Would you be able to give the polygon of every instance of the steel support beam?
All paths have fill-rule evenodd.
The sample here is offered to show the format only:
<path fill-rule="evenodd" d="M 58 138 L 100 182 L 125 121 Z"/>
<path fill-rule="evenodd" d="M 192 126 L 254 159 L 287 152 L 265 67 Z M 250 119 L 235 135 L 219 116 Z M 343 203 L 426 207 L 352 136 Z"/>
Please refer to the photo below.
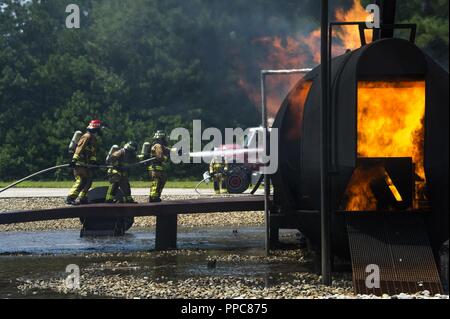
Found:
<path fill-rule="evenodd" d="M 391 25 L 395 24 L 397 0 L 377 0 L 376 3 L 380 8 L 380 16 L 382 25 Z M 378 40 L 382 38 L 392 38 L 394 35 L 394 29 L 390 28 L 382 28 L 380 29 L 374 29 L 374 40 Z"/>
<path fill-rule="evenodd" d="M 329 58 L 328 46 L 330 39 L 328 38 L 329 18 L 329 11 L 328 0 L 322 0 L 321 15 L 321 104 L 321 135 L 320 139 L 321 149 L 321 250 L 322 272 L 322 281 L 324 285 L 332 285 L 331 268 L 331 253 L 330 222 L 331 216 L 329 196 L 330 191 L 329 170 L 329 149 L 329 116 L 330 112 L 329 107 L 330 83 L 329 76 Z"/>
<path fill-rule="evenodd" d="M 161 251 L 172 250 L 177 249 L 177 226 L 178 214 L 165 214 L 157 216 L 156 224 L 155 247 L 155 251 Z"/>
<path fill-rule="evenodd" d="M 265 238 L 265 253 L 268 257 L 270 253 L 270 198 L 269 200 L 270 192 L 270 179 L 268 175 L 264 173 L 264 198 Z M 261 72 L 261 81 L 262 119 L 262 125 L 264 133 L 264 156 L 267 156 L 269 136 L 268 123 L 268 117 L 266 101 L 265 80 L 266 74 L 263 72 Z"/>

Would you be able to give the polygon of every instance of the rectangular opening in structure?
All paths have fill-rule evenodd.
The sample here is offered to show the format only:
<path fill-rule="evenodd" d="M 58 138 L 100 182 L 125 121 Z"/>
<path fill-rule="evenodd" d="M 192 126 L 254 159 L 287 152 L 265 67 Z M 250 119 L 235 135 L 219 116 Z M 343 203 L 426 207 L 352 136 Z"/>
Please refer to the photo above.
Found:
<path fill-rule="evenodd" d="M 346 192 L 346 210 L 353 211 L 367 211 L 387 208 L 385 202 L 379 202 L 381 198 L 373 197 L 373 190 L 355 192 L 354 189 L 363 189 L 364 184 L 373 186 L 374 181 L 379 179 L 380 175 L 384 176 L 386 186 L 400 205 L 388 205 L 390 209 L 405 209 L 407 205 L 409 210 L 423 208 L 427 205 L 426 186 L 426 179 L 424 167 L 424 139 L 425 129 L 424 125 L 426 97 L 426 88 L 425 81 L 362 81 L 358 82 L 357 110 L 357 147 L 358 165 L 361 165 L 360 159 L 384 159 L 383 163 L 389 163 L 388 159 L 410 158 L 412 162 L 412 175 L 413 193 L 410 204 L 404 201 L 407 196 L 403 194 L 393 178 L 384 175 L 388 168 L 383 166 L 380 170 L 374 169 L 367 171 L 367 165 L 363 165 L 365 169 L 363 174 L 361 166 L 357 167 Z M 392 174 L 397 175 L 396 171 L 408 172 L 408 167 L 401 168 L 403 165 L 409 166 L 406 160 L 401 164 L 400 160 L 394 168 L 390 168 Z M 407 187 L 403 187 L 403 192 L 407 191 Z M 364 174 L 364 180 L 360 176 Z"/>

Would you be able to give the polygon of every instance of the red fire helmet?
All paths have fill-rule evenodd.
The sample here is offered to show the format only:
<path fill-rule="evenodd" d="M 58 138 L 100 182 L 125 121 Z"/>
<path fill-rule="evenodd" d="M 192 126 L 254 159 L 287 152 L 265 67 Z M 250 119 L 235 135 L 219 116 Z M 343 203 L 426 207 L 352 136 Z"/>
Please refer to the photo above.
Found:
<path fill-rule="evenodd" d="M 90 125 L 86 128 L 89 129 L 100 129 L 102 124 L 100 120 L 93 120 L 88 124 Z"/>

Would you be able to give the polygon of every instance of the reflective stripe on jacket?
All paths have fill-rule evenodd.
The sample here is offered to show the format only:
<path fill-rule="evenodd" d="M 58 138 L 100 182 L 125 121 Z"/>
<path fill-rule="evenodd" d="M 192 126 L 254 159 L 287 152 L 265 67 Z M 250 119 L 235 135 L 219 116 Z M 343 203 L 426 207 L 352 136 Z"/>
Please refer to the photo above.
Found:
<path fill-rule="evenodd" d="M 164 167 L 160 165 L 151 165 L 148 167 L 148 171 L 164 171 Z"/>
<path fill-rule="evenodd" d="M 168 160 L 167 152 L 165 147 L 158 143 L 152 146 L 151 151 L 151 157 L 154 157 L 155 159 L 152 163 L 152 164 L 148 166 L 148 171 L 163 171 L 164 169 L 164 165 Z"/>

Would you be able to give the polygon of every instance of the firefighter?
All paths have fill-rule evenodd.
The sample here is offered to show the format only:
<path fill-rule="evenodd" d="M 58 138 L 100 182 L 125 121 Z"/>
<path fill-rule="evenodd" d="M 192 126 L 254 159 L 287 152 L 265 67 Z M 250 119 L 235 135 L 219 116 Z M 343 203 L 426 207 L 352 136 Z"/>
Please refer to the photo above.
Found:
<path fill-rule="evenodd" d="M 87 196 L 92 184 L 92 168 L 84 167 L 82 165 L 97 165 L 97 160 L 96 156 L 97 150 L 97 137 L 101 132 L 102 126 L 100 120 L 92 120 L 87 128 L 87 132 L 83 135 L 81 137 L 76 146 L 73 157 L 71 162 L 71 166 L 74 170 L 75 181 L 66 200 L 67 205 L 74 205 L 87 204 L 88 200 Z"/>
<path fill-rule="evenodd" d="M 149 202 L 161 202 L 161 195 L 167 180 L 167 176 L 165 170 L 164 165 L 168 160 L 170 155 L 170 151 L 166 137 L 166 134 L 162 131 L 157 131 L 154 136 L 150 152 L 150 156 L 155 158 L 148 167 L 148 171 L 150 179 L 150 187 Z"/>
<path fill-rule="evenodd" d="M 110 185 L 106 197 L 106 203 L 114 203 L 119 188 L 122 191 L 124 203 L 136 203 L 131 194 L 131 187 L 129 181 L 129 165 L 136 163 L 138 161 L 137 150 L 137 143 L 130 141 L 123 148 L 116 151 L 108 156 L 108 164 L 114 167 L 108 170 L 108 174 Z"/>
<path fill-rule="evenodd" d="M 210 164 L 209 170 L 210 176 L 211 176 L 213 180 L 214 190 L 217 195 L 221 194 L 222 188 L 224 188 L 225 176 L 228 171 L 228 164 L 225 158 L 223 158 L 220 156 L 214 156 Z"/>

